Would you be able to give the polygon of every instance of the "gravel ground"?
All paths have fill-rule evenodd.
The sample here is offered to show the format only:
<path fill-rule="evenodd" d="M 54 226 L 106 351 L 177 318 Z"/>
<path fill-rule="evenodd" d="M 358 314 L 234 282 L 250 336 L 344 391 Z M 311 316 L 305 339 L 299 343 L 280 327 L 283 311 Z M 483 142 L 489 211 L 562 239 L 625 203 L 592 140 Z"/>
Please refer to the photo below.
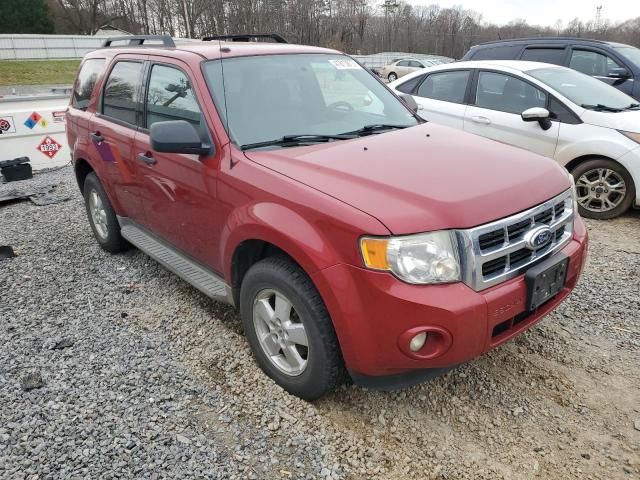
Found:
<path fill-rule="evenodd" d="M 640 215 L 636 212 L 611 222 L 589 222 L 592 243 L 589 263 L 579 287 L 567 302 L 535 328 L 502 347 L 427 384 L 394 393 L 371 392 L 349 385 L 311 405 L 287 394 L 260 373 L 243 338 L 237 312 L 213 302 L 136 250 L 114 256 L 101 251 L 92 237 L 69 167 L 42 175 L 60 184 L 58 193 L 71 192 L 71 201 L 41 207 L 26 201 L 0 205 L 0 245 L 13 245 L 18 257 L 0 262 L 0 478 L 197 478 L 498 479 L 561 478 L 640 479 Z"/>

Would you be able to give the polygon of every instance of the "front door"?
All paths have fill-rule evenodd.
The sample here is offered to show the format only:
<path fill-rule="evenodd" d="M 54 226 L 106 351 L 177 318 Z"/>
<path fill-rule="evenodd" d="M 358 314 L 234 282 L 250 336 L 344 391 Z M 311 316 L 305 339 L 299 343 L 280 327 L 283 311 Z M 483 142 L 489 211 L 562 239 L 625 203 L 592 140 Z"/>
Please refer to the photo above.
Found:
<path fill-rule="evenodd" d="M 513 76 L 497 72 L 480 71 L 478 75 L 477 88 L 471 105 L 467 108 L 464 121 L 464 130 L 485 137 L 518 147 L 552 158 L 554 156 L 559 134 L 559 122 L 552 122 L 552 127 L 545 131 L 538 122 L 526 122 L 522 120 L 521 113 L 530 108 L 538 107 L 547 108 L 547 95 L 543 91 L 524 81 Z"/>
<path fill-rule="evenodd" d="M 156 122 L 180 120 L 186 120 L 199 130 L 203 139 L 210 135 L 188 67 L 174 60 L 160 59 L 155 62 L 152 56 L 146 90 L 143 126 L 135 137 L 135 155 L 144 168 L 145 186 L 145 208 L 150 230 L 160 238 L 197 260 L 213 268 L 220 267 L 213 264 L 218 234 L 216 200 L 217 157 L 186 154 L 162 153 L 152 150 L 148 129 Z"/>

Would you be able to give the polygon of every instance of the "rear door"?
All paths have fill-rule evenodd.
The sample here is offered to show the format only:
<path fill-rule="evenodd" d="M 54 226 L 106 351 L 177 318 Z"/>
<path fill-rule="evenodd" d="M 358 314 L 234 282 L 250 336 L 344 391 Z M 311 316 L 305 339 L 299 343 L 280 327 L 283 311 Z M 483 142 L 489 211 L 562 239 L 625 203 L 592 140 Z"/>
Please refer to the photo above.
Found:
<path fill-rule="evenodd" d="M 142 127 L 136 135 L 134 153 L 144 171 L 145 185 L 145 207 L 150 229 L 161 238 L 199 261 L 215 268 L 214 259 L 219 233 L 219 210 L 216 205 L 216 181 L 221 152 L 212 150 L 211 155 L 203 156 L 184 154 L 162 153 L 153 150 L 150 143 L 149 129 L 156 122 L 184 120 L 195 126 L 203 138 L 213 140 L 201 105 L 204 92 L 200 92 L 193 80 L 194 74 L 187 65 L 178 60 L 161 57 L 150 57 L 146 76 Z"/>
<path fill-rule="evenodd" d="M 456 128 L 463 129 L 465 113 L 467 107 L 465 100 L 471 76 L 471 70 L 452 70 L 430 73 L 416 88 L 414 97 L 418 106 L 418 114 L 426 120 Z"/>
<path fill-rule="evenodd" d="M 523 148 L 548 157 L 554 157 L 559 131 L 559 122 L 552 122 L 551 129 L 543 130 L 538 122 L 524 122 L 521 117 L 521 113 L 530 108 L 537 107 L 548 108 L 548 97 L 546 93 L 528 82 L 512 75 L 501 72 L 480 70 L 477 74 L 477 80 L 472 91 L 472 100 L 466 111 L 463 130 L 505 143 Z"/>
<path fill-rule="evenodd" d="M 615 58 L 603 50 L 591 47 L 574 46 L 570 52 L 569 67 L 580 72 L 594 77 L 620 90 L 629 95 L 632 95 L 634 86 L 634 78 L 623 79 L 610 76 L 613 70 L 622 68 L 627 70 L 631 75 L 631 70 L 619 59 Z"/>
<path fill-rule="evenodd" d="M 91 118 L 89 136 L 93 144 L 95 158 L 100 165 L 100 170 L 109 178 L 103 179 L 109 182 L 118 204 L 122 210 L 120 214 L 129 217 L 142 225 L 146 223 L 142 201 L 142 179 L 139 165 L 133 154 L 133 142 L 141 117 L 141 101 L 144 58 L 123 56 L 118 56 L 112 63 L 102 90 L 100 104 L 95 115 Z"/>

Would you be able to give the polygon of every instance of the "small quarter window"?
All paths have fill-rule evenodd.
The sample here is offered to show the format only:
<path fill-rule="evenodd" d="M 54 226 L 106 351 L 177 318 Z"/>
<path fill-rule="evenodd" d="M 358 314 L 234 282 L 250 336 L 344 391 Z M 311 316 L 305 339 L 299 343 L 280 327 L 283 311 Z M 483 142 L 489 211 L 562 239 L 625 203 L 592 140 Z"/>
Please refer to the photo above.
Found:
<path fill-rule="evenodd" d="M 86 110 L 91 99 L 93 91 L 98 79 L 102 73 L 105 67 L 105 59 L 88 59 L 82 64 L 73 92 L 71 106 L 81 110 Z"/>
<path fill-rule="evenodd" d="M 103 100 L 103 114 L 114 119 L 122 121 L 132 125 L 136 125 L 136 116 L 139 100 L 139 95 L 143 64 L 142 63 L 121 61 L 115 65 L 110 74 L 105 86 Z"/>

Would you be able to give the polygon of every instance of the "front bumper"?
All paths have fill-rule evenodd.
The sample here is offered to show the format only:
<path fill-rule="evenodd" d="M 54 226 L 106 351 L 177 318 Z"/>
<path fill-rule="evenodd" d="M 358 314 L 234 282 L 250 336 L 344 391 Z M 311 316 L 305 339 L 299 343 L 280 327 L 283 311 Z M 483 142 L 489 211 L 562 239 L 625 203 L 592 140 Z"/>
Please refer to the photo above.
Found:
<path fill-rule="evenodd" d="M 559 252 L 570 258 L 565 288 L 534 312 L 526 312 L 527 290 L 523 275 L 477 293 L 463 283 L 426 286 L 409 285 L 386 273 L 376 272 L 349 265 L 336 265 L 315 273 L 312 277 L 322 296 L 333 320 L 347 367 L 356 381 L 374 377 L 388 376 L 404 385 L 404 378 L 422 377 L 417 370 L 434 369 L 445 369 L 467 361 L 509 340 L 535 324 L 562 302 L 575 286 L 585 263 L 588 240 L 586 229 L 581 219 L 576 217 L 573 240 Z M 425 329 L 430 332 L 425 346 L 417 353 L 410 352 L 405 343 L 412 333 Z M 374 379 L 373 384 L 383 384 L 379 379 Z"/>
<path fill-rule="evenodd" d="M 635 189 L 636 197 L 633 205 L 636 207 L 640 207 L 640 147 L 637 147 L 616 160 L 625 167 L 630 174 L 635 185 Z"/>

